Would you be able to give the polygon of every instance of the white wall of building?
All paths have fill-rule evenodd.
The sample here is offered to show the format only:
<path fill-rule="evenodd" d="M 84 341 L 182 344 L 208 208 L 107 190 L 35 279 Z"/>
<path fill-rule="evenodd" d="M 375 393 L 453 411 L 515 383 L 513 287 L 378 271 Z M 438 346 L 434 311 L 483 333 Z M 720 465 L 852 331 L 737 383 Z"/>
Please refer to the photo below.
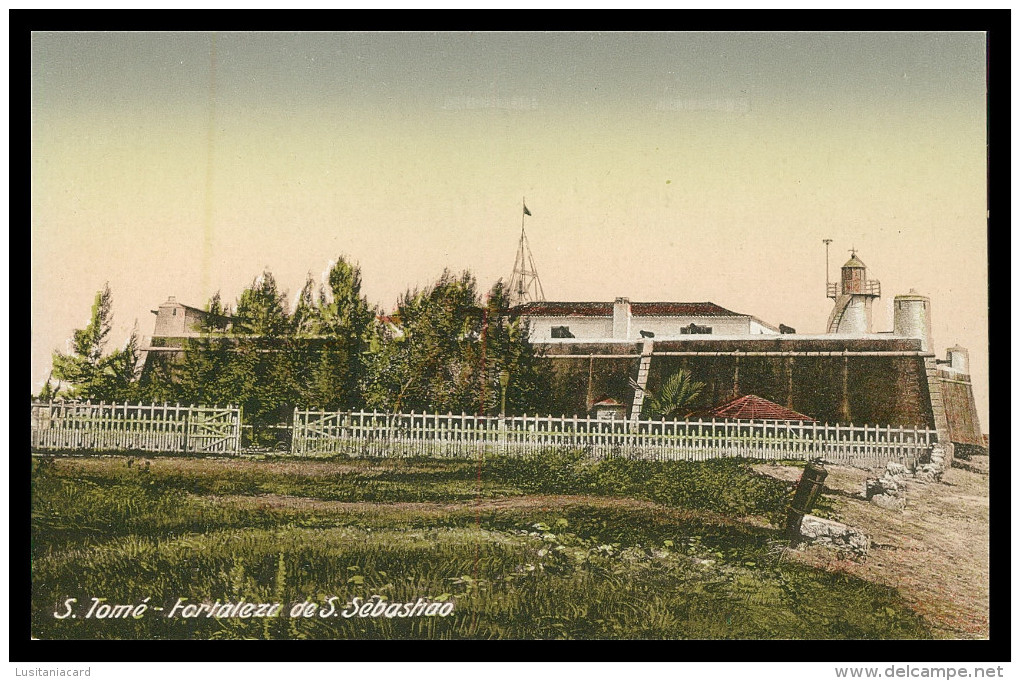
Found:
<path fill-rule="evenodd" d="M 554 339 L 551 332 L 553 327 L 566 326 L 576 339 L 614 340 L 640 340 L 642 330 L 654 333 L 656 340 L 671 339 L 687 339 L 699 337 L 681 333 L 681 328 L 693 325 L 712 327 L 711 335 L 737 336 L 762 333 L 775 335 L 775 331 L 746 316 L 664 316 L 660 317 L 644 316 L 631 316 L 628 337 L 615 339 L 613 317 L 545 316 L 529 317 L 530 327 L 530 338 L 533 342 L 558 341 L 568 342 L 572 339 Z"/>
<path fill-rule="evenodd" d="M 749 332 L 751 335 L 770 334 L 776 334 L 779 332 L 772 327 L 766 326 L 761 322 L 753 318 L 749 318 Z"/>
<path fill-rule="evenodd" d="M 741 335 L 749 333 L 749 317 L 693 316 L 674 317 L 676 316 L 660 317 L 642 316 L 633 318 L 631 323 L 632 339 L 640 339 L 640 331 L 645 330 L 654 333 L 656 340 L 667 338 L 688 338 L 690 334 L 682 334 L 680 329 L 694 324 L 712 328 L 711 335 Z"/>
<path fill-rule="evenodd" d="M 588 338 L 608 339 L 613 337 L 613 317 L 582 317 L 576 316 L 544 317 L 529 317 L 530 327 L 530 339 L 535 342 L 544 341 L 552 339 L 551 331 L 553 327 L 566 326 L 576 338 Z"/>

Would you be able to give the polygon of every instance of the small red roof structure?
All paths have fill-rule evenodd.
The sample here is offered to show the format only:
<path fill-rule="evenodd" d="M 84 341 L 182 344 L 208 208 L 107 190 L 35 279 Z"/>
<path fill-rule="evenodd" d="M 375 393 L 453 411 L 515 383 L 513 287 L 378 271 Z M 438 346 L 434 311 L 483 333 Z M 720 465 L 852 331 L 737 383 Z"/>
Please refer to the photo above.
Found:
<path fill-rule="evenodd" d="M 612 398 L 607 398 L 593 404 L 593 406 L 625 406 L 624 404 Z"/>
<path fill-rule="evenodd" d="M 739 397 L 706 410 L 691 414 L 688 418 L 712 419 L 710 418 L 797 421 L 815 422 L 816 419 L 792 410 L 752 394 Z"/>

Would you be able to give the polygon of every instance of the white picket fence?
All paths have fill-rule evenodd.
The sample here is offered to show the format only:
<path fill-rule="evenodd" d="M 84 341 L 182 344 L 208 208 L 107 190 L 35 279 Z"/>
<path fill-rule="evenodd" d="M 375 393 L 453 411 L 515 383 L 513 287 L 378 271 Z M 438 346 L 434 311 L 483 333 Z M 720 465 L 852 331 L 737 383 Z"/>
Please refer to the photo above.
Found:
<path fill-rule="evenodd" d="M 33 451 L 136 451 L 232 455 L 240 453 L 240 409 L 236 407 L 211 407 L 156 404 L 105 403 L 52 401 L 31 403 L 31 447 Z"/>
<path fill-rule="evenodd" d="M 480 454 L 531 455 L 561 448 L 584 450 L 591 458 L 622 457 L 656 460 L 703 460 L 725 457 L 744 457 L 769 460 L 822 458 L 828 462 L 872 466 L 895 460 L 911 467 L 923 460 L 937 439 L 935 430 L 883 426 L 759 420 L 633 421 L 544 416 L 491 417 L 429 413 L 335 412 L 294 409 L 290 454 L 297 456 L 426 457 L 474 458 Z M 51 401 L 32 403 L 31 446 L 34 451 L 138 451 L 232 455 L 241 453 L 241 413 L 238 407 L 210 407 L 174 405 Z"/>
<path fill-rule="evenodd" d="M 914 468 L 936 441 L 936 430 L 883 426 L 759 420 L 633 421 L 544 416 L 494 417 L 428 413 L 332 412 L 295 409 L 291 453 L 296 456 L 321 456 L 406 457 L 413 456 L 469 458 L 485 454 L 530 455 L 556 448 L 584 449 L 593 459 L 617 456 L 655 460 L 703 460 L 725 457 L 808 460 L 820 457 L 829 462 L 857 465 L 881 465 L 894 460 Z"/>

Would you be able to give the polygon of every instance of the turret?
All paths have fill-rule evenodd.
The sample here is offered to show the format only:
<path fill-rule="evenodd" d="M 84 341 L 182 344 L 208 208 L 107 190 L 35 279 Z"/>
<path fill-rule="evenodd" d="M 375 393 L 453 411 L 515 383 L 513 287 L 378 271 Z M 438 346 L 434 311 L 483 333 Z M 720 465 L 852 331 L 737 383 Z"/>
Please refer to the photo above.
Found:
<path fill-rule="evenodd" d="M 922 342 L 922 350 L 926 352 L 933 352 L 930 312 L 930 299 L 917 293 L 916 289 L 911 289 L 908 294 L 894 296 L 894 320 L 893 331 L 895 335 L 912 338 L 919 338 Z"/>
<path fill-rule="evenodd" d="M 967 349 L 957 345 L 947 349 L 947 357 L 951 369 L 965 374 L 969 374 L 969 353 Z"/>

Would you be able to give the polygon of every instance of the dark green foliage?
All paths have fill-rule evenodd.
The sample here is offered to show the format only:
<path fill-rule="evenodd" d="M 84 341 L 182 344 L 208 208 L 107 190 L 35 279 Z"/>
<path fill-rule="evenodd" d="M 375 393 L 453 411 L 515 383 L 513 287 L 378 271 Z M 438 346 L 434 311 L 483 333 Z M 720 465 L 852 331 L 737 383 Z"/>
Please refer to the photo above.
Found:
<path fill-rule="evenodd" d="M 108 284 L 96 294 L 89 323 L 85 328 L 74 330 L 70 354 L 55 350 L 52 357 L 53 368 L 52 376 L 69 386 L 63 394 L 67 397 L 75 399 L 109 401 L 130 399 L 135 396 L 136 367 L 138 356 L 137 330 L 133 331 L 124 348 L 106 354 L 105 350 L 112 323 L 112 295 Z"/>
<path fill-rule="evenodd" d="M 58 381 L 56 385 L 53 384 L 52 370 L 45 383 L 41 389 L 38 395 L 32 395 L 32 400 L 44 402 L 50 401 L 56 399 L 60 393 L 61 387 L 61 383 Z"/>
<path fill-rule="evenodd" d="M 373 359 L 366 391 L 368 407 L 391 411 L 476 412 L 477 407 L 479 359 L 474 352 L 484 312 L 478 305 L 475 278 L 466 271 L 457 278 L 446 269 L 437 282 L 421 290 L 408 291 L 401 297 L 394 315 L 399 325 L 400 333 L 383 332 L 376 342 L 379 351 Z"/>
<path fill-rule="evenodd" d="M 151 353 L 144 376 L 134 376 L 138 357 L 136 333 L 124 349 L 105 356 L 103 350 L 110 327 L 111 297 L 108 287 L 98 294 L 89 326 L 75 332 L 74 354 L 54 353 L 54 379 L 68 385 L 67 396 L 109 400 L 140 399 L 145 401 L 203 405 L 238 405 L 244 409 L 245 444 L 272 445 L 277 437 L 269 427 L 288 422 L 294 407 L 330 410 L 378 409 L 497 414 L 502 407 L 504 377 L 507 413 L 537 412 L 546 406 L 550 377 L 529 342 L 527 325 L 512 311 L 502 282 L 497 282 L 481 304 L 474 277 L 467 271 L 456 277 L 446 270 L 432 286 L 404 293 L 389 324 L 376 323 L 376 312 L 361 293 L 361 269 L 341 257 L 332 265 L 322 285 L 317 288 L 309 276 L 290 315 L 286 294 L 269 271 L 262 272 L 240 295 L 232 312 L 216 293 L 207 304 L 200 337 L 154 339 L 154 344 L 181 348 L 173 353 Z M 50 383 L 44 396 L 56 393 Z"/>
<path fill-rule="evenodd" d="M 235 334 L 254 335 L 273 338 L 287 334 L 291 328 L 290 318 L 287 312 L 286 293 L 279 291 L 274 276 L 267 270 L 254 280 L 251 286 L 243 291 L 239 298 L 233 320 L 233 330 Z"/>
<path fill-rule="evenodd" d="M 658 419 L 679 419 L 686 415 L 701 393 L 705 386 L 703 382 L 695 381 L 689 371 L 685 369 L 680 369 L 666 379 L 658 389 L 650 394 L 648 401 L 644 403 L 644 417 Z"/>
<path fill-rule="evenodd" d="M 313 295 L 313 283 L 309 277 L 298 300 L 292 322 L 296 333 L 301 406 L 323 409 L 355 409 L 363 406 L 360 388 L 366 369 L 366 355 L 375 324 L 375 311 L 361 293 L 361 269 L 341 258 L 329 270 L 326 285 L 320 287 L 317 298 Z M 305 335 L 319 338 L 320 343 L 301 342 L 300 338 Z"/>
<path fill-rule="evenodd" d="M 501 373 L 507 377 L 506 405 L 508 413 L 536 412 L 544 402 L 548 377 L 528 339 L 528 327 L 509 307 L 509 300 L 502 282 L 496 282 L 483 303 L 479 300 L 476 281 L 468 271 L 457 277 L 445 270 L 436 283 L 422 290 L 407 291 L 401 299 L 393 316 L 397 331 L 380 327 L 374 340 L 364 392 L 369 407 L 389 411 L 418 411 L 498 414 L 502 405 Z"/>
<path fill-rule="evenodd" d="M 181 339 L 183 350 L 177 357 L 154 356 L 141 383 L 146 399 L 204 405 L 233 404 L 243 407 L 245 445 L 275 446 L 278 434 L 270 427 L 288 422 L 295 406 L 328 409 L 350 409 L 362 406 L 358 384 L 364 372 L 365 354 L 375 315 L 360 291 L 361 282 L 360 269 L 341 258 L 330 269 L 326 284 L 316 293 L 310 278 L 301 292 L 293 315 L 288 314 L 286 292 L 280 291 L 272 274 L 266 270 L 239 296 L 229 331 L 224 327 L 230 311 L 223 306 L 217 293 L 205 308 L 210 314 L 202 337 Z"/>
<path fill-rule="evenodd" d="M 535 348 L 528 340 L 529 330 L 528 324 L 510 306 L 509 295 L 501 279 L 492 288 L 487 297 L 483 331 L 478 335 L 485 341 L 485 387 L 479 400 L 484 402 L 484 414 L 498 415 L 502 409 L 503 388 L 500 374 L 506 381 L 505 405 L 507 414 L 545 413 L 548 403 L 547 393 L 551 380 L 551 370 L 548 364 L 540 360 Z"/>

